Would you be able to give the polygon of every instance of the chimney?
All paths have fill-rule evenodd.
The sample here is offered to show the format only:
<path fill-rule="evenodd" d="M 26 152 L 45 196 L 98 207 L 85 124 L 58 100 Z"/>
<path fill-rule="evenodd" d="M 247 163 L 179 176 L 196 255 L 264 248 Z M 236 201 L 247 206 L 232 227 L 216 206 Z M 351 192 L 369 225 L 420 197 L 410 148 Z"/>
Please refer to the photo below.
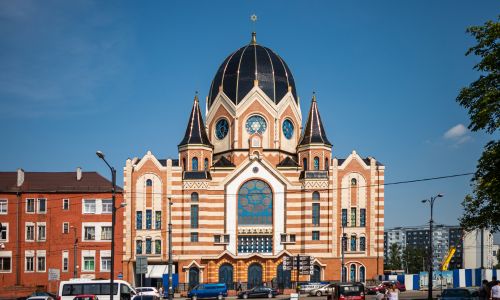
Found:
<path fill-rule="evenodd" d="M 25 174 L 23 169 L 19 168 L 18 170 L 17 168 L 17 187 L 21 187 L 23 185 L 25 177 Z"/>
<path fill-rule="evenodd" d="M 82 178 L 82 169 L 81 167 L 77 167 L 76 172 L 76 177 L 77 181 L 80 181 Z"/>

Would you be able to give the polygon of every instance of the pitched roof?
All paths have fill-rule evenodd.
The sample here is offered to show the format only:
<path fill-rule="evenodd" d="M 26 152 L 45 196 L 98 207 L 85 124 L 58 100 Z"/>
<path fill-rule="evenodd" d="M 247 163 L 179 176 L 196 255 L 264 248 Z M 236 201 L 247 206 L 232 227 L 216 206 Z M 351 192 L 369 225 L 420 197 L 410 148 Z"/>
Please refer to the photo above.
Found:
<path fill-rule="evenodd" d="M 197 93 L 194 100 L 193 106 L 183 140 L 182 140 L 178 146 L 182 146 L 190 144 L 199 144 L 208 146 L 213 147 L 209 140 L 207 135 L 202 117 L 199 106 L 198 95 L 197 97 Z"/>
<path fill-rule="evenodd" d="M 226 157 L 222 156 L 221 157 L 221 158 L 214 163 L 213 166 L 216 167 L 235 167 L 235 165 L 229 160 Z"/>
<path fill-rule="evenodd" d="M 81 192 L 88 193 L 90 192 L 101 193 L 111 192 L 111 182 L 96 172 L 82 172 L 82 176 L 80 180 L 77 180 L 76 172 L 24 172 L 24 182 L 20 188 L 22 192 L 35 192 L 58 193 L 64 193 L 62 192 L 73 193 Z M 17 182 L 17 172 L 0 172 L 0 192 L 10 193 L 18 191 Z M 121 188 L 117 186 L 117 192 L 122 192 Z"/>
<path fill-rule="evenodd" d="M 321 119 L 318 109 L 315 94 L 313 96 L 309 113 L 304 132 L 300 141 L 298 145 L 317 144 L 324 144 L 329 146 L 333 146 L 332 145 L 327 138 Z"/>
<path fill-rule="evenodd" d="M 277 167 L 299 167 L 298 163 L 294 160 L 288 156 L 278 164 Z"/>

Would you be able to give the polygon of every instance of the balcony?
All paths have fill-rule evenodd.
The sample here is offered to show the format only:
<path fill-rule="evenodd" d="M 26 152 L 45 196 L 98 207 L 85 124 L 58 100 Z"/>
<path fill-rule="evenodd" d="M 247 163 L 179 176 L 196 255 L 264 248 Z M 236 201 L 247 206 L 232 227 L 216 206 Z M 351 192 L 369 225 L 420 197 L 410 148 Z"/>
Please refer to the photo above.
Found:
<path fill-rule="evenodd" d="M 319 179 L 323 180 L 328 179 L 328 171 L 324 171 L 317 170 L 313 171 L 302 171 L 300 174 L 299 180 L 300 179 Z"/>

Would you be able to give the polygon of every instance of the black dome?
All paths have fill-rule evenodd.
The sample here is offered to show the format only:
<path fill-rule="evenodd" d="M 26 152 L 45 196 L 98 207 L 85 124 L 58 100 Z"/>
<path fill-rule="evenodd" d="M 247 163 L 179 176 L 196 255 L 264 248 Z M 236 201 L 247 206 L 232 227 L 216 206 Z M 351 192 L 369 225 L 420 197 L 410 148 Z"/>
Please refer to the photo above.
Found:
<path fill-rule="evenodd" d="M 292 73 L 283 59 L 270 49 L 257 44 L 255 37 L 255 33 L 253 33 L 251 43 L 237 50 L 226 58 L 219 68 L 212 82 L 209 94 L 208 103 L 208 107 L 210 107 L 218 93 L 220 87 L 233 103 L 238 104 L 254 86 L 254 80 L 258 80 L 258 85 L 271 100 L 277 105 L 288 91 L 289 86 L 296 102 L 297 101 L 296 90 Z"/>

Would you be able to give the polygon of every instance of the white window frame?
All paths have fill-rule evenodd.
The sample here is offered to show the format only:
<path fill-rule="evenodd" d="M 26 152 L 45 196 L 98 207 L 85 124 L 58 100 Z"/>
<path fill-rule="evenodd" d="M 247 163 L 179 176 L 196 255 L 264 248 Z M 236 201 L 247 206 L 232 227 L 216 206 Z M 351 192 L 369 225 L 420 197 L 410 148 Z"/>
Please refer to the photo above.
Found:
<path fill-rule="evenodd" d="M 47 266 L 47 262 L 46 255 L 45 251 L 39 251 L 41 250 L 37 251 L 36 260 L 36 272 L 46 272 Z M 42 268 L 39 268 L 39 261 L 42 257 L 44 262 L 43 266 L 43 270 Z"/>
<path fill-rule="evenodd" d="M 68 272 L 69 270 L 69 254 L 68 250 L 63 250 L 62 253 L 62 263 L 61 268 L 62 272 Z"/>
<path fill-rule="evenodd" d="M 89 255 L 87 256 L 83 256 L 82 261 L 82 272 L 95 272 L 95 256 L 91 256 Z M 93 263 L 93 269 L 90 269 L 86 268 L 86 261 L 92 261 Z"/>
<path fill-rule="evenodd" d="M 34 214 L 36 210 L 36 203 L 35 198 L 26 198 L 26 213 L 29 214 Z M 29 210 L 29 204 L 32 203 L 33 205 L 33 209 L 31 210 Z"/>
<path fill-rule="evenodd" d="M 7 251 L 10 253 L 0 254 L 0 259 L 9 258 L 10 260 L 10 265 L 8 270 L 4 270 L 0 269 L 0 273 L 12 273 L 12 267 L 13 263 L 12 259 L 12 255 L 11 251 Z M 3 266 L 3 263 L 2 264 Z"/>
<path fill-rule="evenodd" d="M 84 199 L 83 202 L 83 214 L 96 214 L 96 207 L 97 203 L 96 199 Z M 91 205 L 92 203 L 93 201 L 93 205 Z M 92 208 L 93 206 L 93 210 Z"/>
<path fill-rule="evenodd" d="M 35 223 L 27 222 L 25 224 L 25 241 L 29 242 L 33 242 L 35 241 L 36 233 L 36 228 Z M 28 227 L 32 227 L 32 238 L 28 239 Z"/>
<path fill-rule="evenodd" d="M 46 223 L 44 222 L 38 222 L 36 228 L 36 240 L 39 241 L 46 241 L 47 237 L 47 230 Z M 40 235 L 42 235 L 40 230 L 41 230 L 42 227 L 43 229 L 43 236 Z"/>
<path fill-rule="evenodd" d="M 35 260 L 34 250 L 26 250 L 25 253 L 25 257 L 24 272 L 30 272 L 30 273 L 35 271 L 35 264 L 36 258 Z M 28 268 L 28 259 L 31 259 L 31 268 L 29 271 Z"/>
<path fill-rule="evenodd" d="M 102 199 L 101 202 L 101 213 L 104 214 L 111 214 L 112 212 L 112 200 L 110 199 Z"/>
<path fill-rule="evenodd" d="M 37 198 L 37 207 L 36 209 L 37 213 L 42 214 L 46 214 L 47 212 L 48 207 L 47 209 L 47 207 L 48 203 L 47 198 Z M 44 206 L 45 210 L 43 211 L 40 210 L 41 205 L 39 204 L 43 201 L 45 205 Z"/>
<path fill-rule="evenodd" d="M 69 210 L 70 204 L 70 199 L 66 198 L 61 201 L 63 201 L 62 210 Z M 67 205 L 67 209 L 66 207 Z"/>
<path fill-rule="evenodd" d="M 103 272 L 110 272 L 111 268 L 111 256 L 101 256 L 100 261 L 100 271 Z"/>
<path fill-rule="evenodd" d="M 101 226 L 101 235 L 100 240 L 103 241 L 110 241 L 112 238 L 112 230 L 111 226 Z M 109 238 L 106 239 L 105 236 L 106 231 L 103 229 L 108 228 L 109 228 Z"/>
<path fill-rule="evenodd" d="M 8 214 L 8 199 L 0 199 L 0 214 Z"/>
<path fill-rule="evenodd" d="M 69 232 L 69 222 L 63 222 L 62 229 L 62 233 L 64 234 L 68 234 Z"/>
<path fill-rule="evenodd" d="M 83 240 L 86 241 L 95 241 L 96 239 L 96 227 L 94 226 L 84 226 L 83 231 L 84 231 L 83 234 L 84 232 Z M 87 228 L 93 228 L 94 232 L 93 230 L 93 239 L 89 239 L 86 231 Z"/>
<path fill-rule="evenodd" d="M 9 223 L 1 223 L 3 227 L 4 226 L 5 227 L 5 231 L 1 231 L 3 232 L 0 234 L 0 242 L 8 242 L 9 240 Z M 2 238 L 2 235 L 5 234 L 5 238 Z"/>

